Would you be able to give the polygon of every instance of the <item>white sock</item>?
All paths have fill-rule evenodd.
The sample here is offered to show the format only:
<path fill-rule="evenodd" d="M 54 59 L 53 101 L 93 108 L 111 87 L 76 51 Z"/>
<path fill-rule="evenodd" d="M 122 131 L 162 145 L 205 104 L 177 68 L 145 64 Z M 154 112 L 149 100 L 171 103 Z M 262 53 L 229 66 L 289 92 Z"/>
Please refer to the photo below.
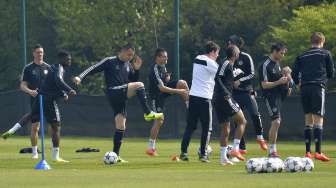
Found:
<path fill-rule="evenodd" d="M 59 147 L 53 147 L 52 150 L 52 159 L 55 160 L 59 159 Z"/>
<path fill-rule="evenodd" d="M 153 139 L 149 139 L 149 141 L 148 148 L 153 149 L 155 149 L 155 141 L 157 140 Z"/>
<path fill-rule="evenodd" d="M 264 140 L 263 135 L 257 135 L 257 139 L 260 140 Z"/>
<path fill-rule="evenodd" d="M 32 154 L 35 155 L 33 154 L 38 154 L 37 149 L 38 147 L 36 146 L 32 146 Z"/>
<path fill-rule="evenodd" d="M 277 151 L 276 146 L 276 144 L 271 144 L 270 151 L 270 153 L 276 152 Z"/>
<path fill-rule="evenodd" d="M 228 160 L 227 155 L 227 146 L 221 146 L 220 149 L 220 156 L 221 158 L 220 159 L 222 163 L 224 160 Z"/>
<path fill-rule="evenodd" d="M 233 150 L 238 151 L 239 151 L 239 149 L 240 139 L 234 139 L 233 143 L 234 145 L 233 146 Z"/>
<path fill-rule="evenodd" d="M 8 132 L 12 134 L 16 132 L 16 131 L 22 127 L 19 123 L 16 123 Z"/>

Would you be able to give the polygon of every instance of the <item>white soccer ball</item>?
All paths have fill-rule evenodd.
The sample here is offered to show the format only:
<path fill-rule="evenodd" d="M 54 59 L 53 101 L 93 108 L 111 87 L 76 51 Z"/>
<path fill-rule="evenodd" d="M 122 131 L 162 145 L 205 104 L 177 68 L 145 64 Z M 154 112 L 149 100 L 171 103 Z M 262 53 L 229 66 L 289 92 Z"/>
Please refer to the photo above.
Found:
<path fill-rule="evenodd" d="M 209 145 L 207 145 L 206 150 L 206 155 L 209 156 L 212 154 L 213 150 L 211 146 Z M 202 155 L 201 154 L 200 148 L 201 150 L 200 146 L 198 150 L 198 155 Z"/>
<path fill-rule="evenodd" d="M 277 172 L 282 172 L 284 168 L 284 164 L 282 160 L 279 158 L 269 158 L 263 162 L 266 164 L 264 164 L 265 166 L 263 169 L 264 171 L 268 173 Z"/>
<path fill-rule="evenodd" d="M 232 158 L 230 154 L 230 153 L 233 149 L 233 146 L 232 145 L 228 145 L 227 148 L 227 158 L 230 159 Z"/>
<path fill-rule="evenodd" d="M 248 173 L 258 173 L 262 172 L 262 168 L 263 164 L 262 163 L 263 161 L 259 159 L 261 158 L 252 158 L 248 160 L 247 161 L 245 167 Z"/>
<path fill-rule="evenodd" d="M 289 157 L 285 160 L 284 164 L 285 162 L 285 170 L 288 172 L 300 172 L 302 171 L 304 166 L 303 165 L 302 161 L 300 157 Z"/>
<path fill-rule="evenodd" d="M 109 165 L 117 163 L 118 157 L 118 156 L 115 152 L 111 151 L 107 152 L 106 152 L 103 158 L 103 160 L 105 164 Z"/>
<path fill-rule="evenodd" d="M 314 168 L 314 163 L 312 159 L 305 157 L 303 158 L 301 158 L 302 164 L 303 164 L 303 168 L 302 171 L 304 171 L 308 172 L 313 170 Z"/>

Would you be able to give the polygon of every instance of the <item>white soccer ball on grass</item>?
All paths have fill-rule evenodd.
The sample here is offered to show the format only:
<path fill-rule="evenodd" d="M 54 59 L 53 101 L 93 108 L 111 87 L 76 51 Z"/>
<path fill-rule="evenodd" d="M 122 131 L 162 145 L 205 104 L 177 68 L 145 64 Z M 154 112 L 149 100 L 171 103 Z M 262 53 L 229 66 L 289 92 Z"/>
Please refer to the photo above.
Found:
<path fill-rule="evenodd" d="M 112 151 L 108 151 L 110 152 L 106 152 L 103 158 L 104 163 L 108 165 L 116 164 L 118 159 L 118 155 L 114 152 Z"/>

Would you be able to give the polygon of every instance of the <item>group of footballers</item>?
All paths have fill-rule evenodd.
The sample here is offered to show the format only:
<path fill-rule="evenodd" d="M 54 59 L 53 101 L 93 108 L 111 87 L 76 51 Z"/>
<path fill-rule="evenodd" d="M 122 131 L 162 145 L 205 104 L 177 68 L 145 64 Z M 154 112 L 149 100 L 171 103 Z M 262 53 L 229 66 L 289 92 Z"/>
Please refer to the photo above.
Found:
<path fill-rule="evenodd" d="M 171 75 L 166 68 L 168 57 L 167 51 L 161 48 L 157 49 L 154 56 L 154 62 L 150 67 L 149 76 L 149 100 L 147 97 L 144 84 L 138 81 L 142 61 L 140 57 L 136 55 L 134 46 L 130 44 L 125 45 L 120 48 L 117 56 L 107 57 L 84 71 L 73 79 L 74 83 L 78 86 L 87 76 L 104 71 L 105 85 L 105 93 L 114 112 L 115 130 L 113 141 L 113 150 L 118 156 L 118 162 L 128 162 L 120 157 L 120 150 L 126 127 L 126 104 L 128 99 L 134 96 L 138 98 L 144 113 L 144 120 L 149 121 L 154 120 L 150 135 L 148 147 L 146 153 L 150 156 L 157 156 L 156 142 L 160 128 L 164 122 L 163 112 L 166 98 L 174 94 L 179 95 L 185 103 L 187 110 L 187 124 L 182 138 L 180 160 L 189 161 L 188 148 L 192 134 L 196 130 L 199 119 L 202 127 L 199 156 L 199 160 L 203 162 L 209 162 L 207 150 L 212 132 L 212 109 L 213 104 L 215 109 L 220 128 L 220 164 L 225 165 L 230 165 L 245 159 L 243 155 L 247 153 L 244 137 L 244 131 L 247 122 L 243 111 L 247 112 L 255 128 L 256 140 L 262 150 L 269 150 L 269 157 L 280 157 L 276 147 L 277 136 L 281 121 L 281 105 L 286 96 L 290 95 L 292 87 L 296 86 L 300 90 L 305 122 L 304 136 L 306 145 L 306 157 L 324 161 L 330 160 L 321 150 L 325 96 L 325 92 L 327 80 L 333 77 L 334 69 L 331 53 L 323 48 L 325 41 L 324 34 L 315 31 L 311 36 L 311 48 L 297 57 L 291 71 L 288 66 L 281 68 L 281 61 L 287 51 L 286 47 L 280 43 L 272 44 L 270 56 L 259 66 L 259 81 L 262 95 L 267 107 L 271 121 L 268 138 L 270 146 L 268 147 L 263 135 L 263 128 L 261 118 L 256 100 L 256 94 L 253 84 L 255 77 L 255 70 L 253 61 L 250 55 L 241 51 L 244 44 L 242 38 L 236 35 L 230 36 L 225 45 L 226 58 L 222 61 L 216 62 L 221 48 L 215 42 L 209 41 L 205 44 L 205 53 L 196 57 L 193 61 L 192 83 L 190 88 L 185 80 L 172 80 Z M 30 95 L 32 111 L 23 116 L 13 127 L 1 135 L 5 139 L 12 135 L 21 127 L 32 121 L 31 139 L 33 159 L 38 159 L 37 143 L 39 124 L 39 106 L 38 95 L 44 95 L 44 113 L 52 128 L 52 159 L 61 162 L 68 162 L 59 156 L 60 129 L 61 121 L 57 104 L 57 100 L 62 97 L 67 100 L 69 96 L 76 95 L 76 91 L 66 84 L 63 79 L 64 68 L 71 65 L 71 54 L 63 50 L 58 53 L 58 63 L 50 66 L 43 61 L 43 49 L 42 45 L 36 45 L 33 50 L 34 61 L 24 68 L 20 86 L 21 90 Z M 228 150 L 231 118 L 235 125 L 235 129 L 232 150 Z M 315 143 L 315 155 L 311 155 L 311 148 L 312 133 Z"/>

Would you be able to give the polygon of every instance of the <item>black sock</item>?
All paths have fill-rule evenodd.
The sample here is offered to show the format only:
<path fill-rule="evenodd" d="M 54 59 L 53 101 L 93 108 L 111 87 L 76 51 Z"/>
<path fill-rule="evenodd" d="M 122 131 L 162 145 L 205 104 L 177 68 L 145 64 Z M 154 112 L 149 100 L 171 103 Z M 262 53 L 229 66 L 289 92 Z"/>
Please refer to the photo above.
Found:
<path fill-rule="evenodd" d="M 244 136 L 242 136 L 240 141 L 239 148 L 241 150 L 246 150 L 246 145 L 245 141 Z"/>
<path fill-rule="evenodd" d="M 145 91 L 145 88 L 143 87 L 136 89 L 136 94 L 141 105 L 145 114 L 149 114 L 151 110 L 150 109 L 147 103 L 147 99 Z"/>
<path fill-rule="evenodd" d="M 306 149 L 306 153 L 309 152 L 311 152 L 311 143 L 312 131 L 312 127 L 308 125 L 306 125 L 304 130 L 304 134 Z"/>
<path fill-rule="evenodd" d="M 253 124 L 255 129 L 256 135 L 263 135 L 263 129 L 261 120 L 260 115 L 256 115 L 252 117 Z"/>
<path fill-rule="evenodd" d="M 119 157 L 120 146 L 121 148 L 122 141 L 124 134 L 124 130 L 116 129 L 114 136 L 114 141 L 113 152 L 115 152 Z"/>
<path fill-rule="evenodd" d="M 314 133 L 315 147 L 315 152 L 320 153 L 321 153 L 321 148 L 322 136 L 322 132 L 323 130 L 321 125 L 314 125 L 314 131 L 313 129 Z"/>

